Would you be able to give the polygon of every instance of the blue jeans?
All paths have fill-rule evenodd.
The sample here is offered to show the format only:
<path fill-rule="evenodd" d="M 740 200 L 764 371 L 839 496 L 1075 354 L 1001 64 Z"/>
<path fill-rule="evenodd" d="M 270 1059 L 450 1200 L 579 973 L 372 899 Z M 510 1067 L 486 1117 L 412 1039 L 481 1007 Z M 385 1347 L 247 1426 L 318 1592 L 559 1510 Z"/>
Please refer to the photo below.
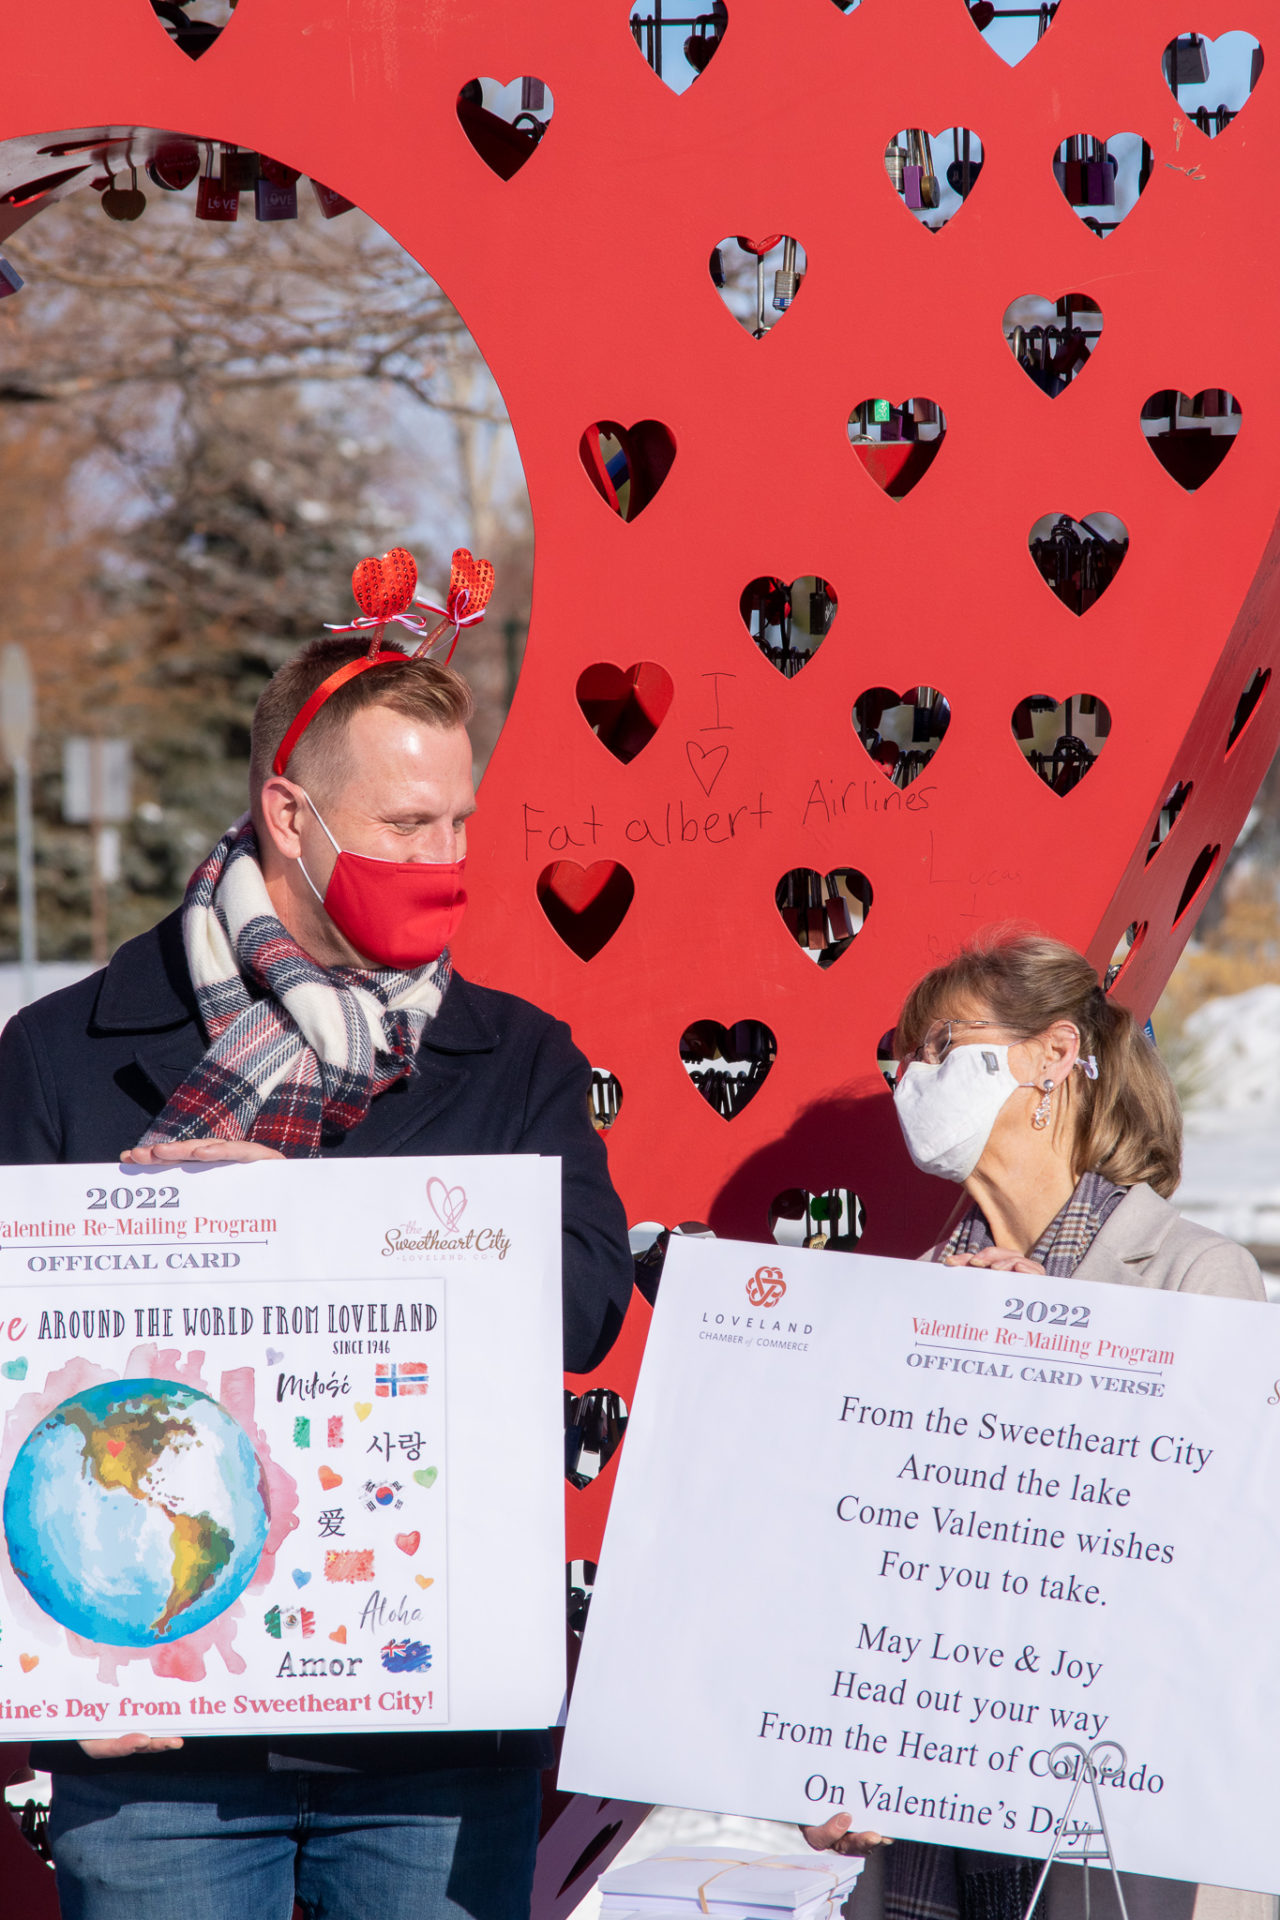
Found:
<path fill-rule="evenodd" d="M 223 1773 L 160 1776 L 105 1769 L 101 1775 L 55 1774 L 50 1830 L 63 1920 L 290 1920 L 295 1898 L 313 1920 L 528 1920 L 539 1819 L 539 1775 L 531 1769 L 462 1768 L 409 1774 Z"/>

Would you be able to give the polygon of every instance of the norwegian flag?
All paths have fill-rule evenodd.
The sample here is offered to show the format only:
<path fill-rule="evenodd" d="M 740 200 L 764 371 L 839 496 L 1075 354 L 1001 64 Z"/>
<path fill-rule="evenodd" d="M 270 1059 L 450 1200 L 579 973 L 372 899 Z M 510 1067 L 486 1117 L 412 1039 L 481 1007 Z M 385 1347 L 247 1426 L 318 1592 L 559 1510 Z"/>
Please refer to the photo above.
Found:
<path fill-rule="evenodd" d="M 377 1364 L 375 1374 L 375 1396 L 380 1397 L 403 1397 L 409 1395 L 425 1395 L 428 1389 L 428 1363 L 404 1361 Z"/>
<path fill-rule="evenodd" d="M 265 1613 L 264 1622 L 269 1635 L 278 1640 L 284 1637 L 313 1637 L 315 1630 L 315 1620 L 313 1611 L 294 1607 L 282 1608 L 276 1604 Z"/>

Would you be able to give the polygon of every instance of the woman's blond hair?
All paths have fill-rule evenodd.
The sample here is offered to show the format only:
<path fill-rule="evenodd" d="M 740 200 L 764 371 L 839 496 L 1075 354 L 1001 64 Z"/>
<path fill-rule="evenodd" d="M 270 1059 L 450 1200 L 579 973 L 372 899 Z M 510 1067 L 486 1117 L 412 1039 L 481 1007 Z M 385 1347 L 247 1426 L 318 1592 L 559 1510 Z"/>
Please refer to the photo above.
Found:
<path fill-rule="evenodd" d="M 933 1022 L 951 1017 L 957 1007 L 978 1004 L 1003 1028 L 1031 1040 L 1059 1021 L 1069 1022 L 1080 1034 L 1080 1054 L 1096 1060 L 1096 1081 L 1077 1069 L 1069 1077 L 1067 1117 L 1074 1130 L 1074 1172 L 1094 1171 L 1123 1187 L 1145 1182 L 1166 1199 L 1175 1191 L 1181 1176 L 1182 1115 L 1172 1080 L 1158 1053 L 1128 1010 L 1108 999 L 1087 959 L 1066 944 L 1038 934 L 1006 933 L 981 939 L 923 977 L 909 992 L 896 1029 L 896 1054 L 902 1058 L 919 1046 Z"/>

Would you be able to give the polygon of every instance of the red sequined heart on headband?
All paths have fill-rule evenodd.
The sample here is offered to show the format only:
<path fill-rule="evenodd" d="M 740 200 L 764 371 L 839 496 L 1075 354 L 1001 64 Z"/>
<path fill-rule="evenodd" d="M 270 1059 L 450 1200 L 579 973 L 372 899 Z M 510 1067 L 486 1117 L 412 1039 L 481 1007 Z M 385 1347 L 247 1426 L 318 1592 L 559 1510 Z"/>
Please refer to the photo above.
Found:
<path fill-rule="evenodd" d="M 458 548 L 452 555 L 450 584 L 446 602 L 447 612 L 451 620 L 461 614 L 476 615 L 486 607 L 493 591 L 495 572 L 493 564 L 485 559 L 475 560 L 467 548 Z M 465 592 L 466 599 L 460 607 L 459 602 Z"/>
<path fill-rule="evenodd" d="M 352 573 L 352 590 L 356 601 L 364 614 L 375 620 L 388 621 L 405 612 L 412 603 L 417 584 L 418 574 L 416 562 L 407 549 L 396 547 L 384 554 L 381 558 L 367 557 L 358 563 Z"/>

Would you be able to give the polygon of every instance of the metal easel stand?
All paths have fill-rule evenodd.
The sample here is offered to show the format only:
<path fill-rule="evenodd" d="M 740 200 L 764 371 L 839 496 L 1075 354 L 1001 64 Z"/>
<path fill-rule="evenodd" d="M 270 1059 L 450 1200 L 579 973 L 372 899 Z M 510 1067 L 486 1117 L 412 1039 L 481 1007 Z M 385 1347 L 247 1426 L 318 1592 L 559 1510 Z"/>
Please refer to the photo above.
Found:
<path fill-rule="evenodd" d="M 1054 1861 L 1080 1863 L 1084 1872 L 1084 1920 L 1090 1920 L 1090 1867 L 1105 1864 L 1110 1867 L 1122 1920 L 1129 1920 L 1099 1792 L 1099 1783 L 1107 1772 L 1124 1771 L 1127 1763 L 1124 1749 L 1114 1740 L 1099 1741 L 1087 1750 L 1077 1742 L 1067 1741 L 1054 1746 L 1049 1756 L 1049 1772 L 1058 1780 L 1074 1779 L 1073 1788 L 1052 1845 L 1023 1920 L 1031 1920 Z M 1092 1792 L 1097 1824 L 1073 1823 L 1072 1816 L 1082 1788 L 1087 1785 Z"/>

